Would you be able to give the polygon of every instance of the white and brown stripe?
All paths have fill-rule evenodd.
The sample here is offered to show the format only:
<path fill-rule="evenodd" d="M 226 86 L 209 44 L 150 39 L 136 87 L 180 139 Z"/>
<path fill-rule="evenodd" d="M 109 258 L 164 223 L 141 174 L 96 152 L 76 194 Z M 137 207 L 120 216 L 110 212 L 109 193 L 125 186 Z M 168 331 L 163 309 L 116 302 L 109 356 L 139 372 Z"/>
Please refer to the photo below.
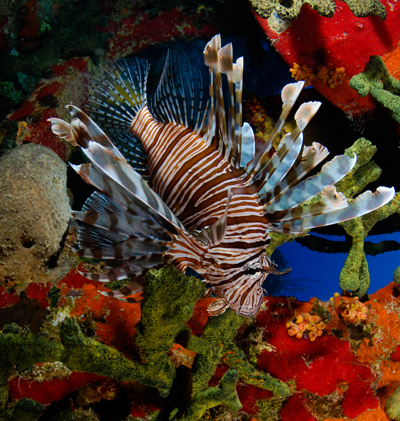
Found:
<path fill-rule="evenodd" d="M 270 157 L 273 143 L 303 86 L 301 82 L 287 85 L 282 92 L 282 113 L 269 139 L 263 145 L 256 145 L 251 127 L 242 125 L 242 92 L 243 58 L 233 62 L 232 45 L 221 47 L 221 36 L 215 36 L 204 49 L 204 60 L 210 71 L 209 103 L 203 108 L 203 85 L 198 71 L 191 68 L 187 59 L 174 52 L 169 53 L 153 103 L 147 104 L 146 84 L 149 67 L 146 61 L 128 59 L 122 61 L 105 73 L 103 80 L 97 81 L 93 89 L 96 95 L 91 107 L 102 125 L 119 131 L 113 139 L 121 149 L 131 154 L 136 172 L 97 124 L 76 107 L 69 106 L 73 119 L 70 124 L 58 119 L 51 119 L 53 132 L 75 145 L 79 145 L 92 163 L 74 167 L 83 178 L 103 192 L 89 198 L 82 211 L 74 215 L 85 223 L 80 234 L 81 255 L 107 259 L 107 273 L 87 275 L 100 281 L 121 280 L 125 275 L 134 277 L 133 281 L 118 293 L 111 293 L 121 299 L 140 290 L 146 269 L 165 263 L 175 264 L 181 272 L 189 267 L 202 274 L 220 300 L 210 308 L 210 314 L 217 315 L 229 306 L 240 315 L 255 315 L 263 300 L 262 284 L 268 273 L 278 273 L 264 251 L 271 231 L 301 233 L 306 229 L 332 224 L 362 215 L 387 203 L 394 195 L 393 189 L 379 188 L 376 193 L 366 192 L 350 203 L 332 185 L 350 172 L 355 163 L 355 158 L 340 156 L 325 164 L 316 176 L 301 181 L 304 176 L 327 156 L 328 150 L 318 143 L 302 148 L 302 132 L 321 104 L 314 102 L 302 104 L 295 115 L 296 127 L 292 133 L 286 135 L 279 149 Z M 147 157 L 147 168 L 142 161 L 143 150 L 136 152 L 132 136 L 139 138 Z M 227 77 L 229 93 L 226 112 L 222 86 L 223 75 Z M 302 204 L 319 194 L 320 200 L 307 207 Z M 151 187 L 140 176 L 148 174 Z M 130 137 L 125 138 L 122 132 L 128 128 Z"/>

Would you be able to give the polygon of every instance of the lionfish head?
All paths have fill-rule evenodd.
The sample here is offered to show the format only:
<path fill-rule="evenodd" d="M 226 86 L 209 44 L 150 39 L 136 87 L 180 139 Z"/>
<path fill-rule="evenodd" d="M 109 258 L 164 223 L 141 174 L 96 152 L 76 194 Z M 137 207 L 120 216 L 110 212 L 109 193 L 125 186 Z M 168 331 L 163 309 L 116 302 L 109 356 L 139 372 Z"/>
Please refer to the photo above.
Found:
<path fill-rule="evenodd" d="M 235 247 L 230 248 L 220 245 L 214 248 L 210 249 L 204 260 L 208 262 L 204 276 L 210 284 L 213 292 L 219 297 L 223 297 L 215 304 L 209 309 L 210 313 L 219 314 L 229 307 L 238 314 L 244 316 L 252 316 L 256 314 L 260 308 L 263 302 L 264 294 L 263 283 L 269 274 L 286 274 L 291 270 L 288 269 L 282 272 L 278 272 L 264 250 L 268 240 L 260 237 L 256 247 L 252 247 L 251 242 L 248 249 L 242 249 Z"/>

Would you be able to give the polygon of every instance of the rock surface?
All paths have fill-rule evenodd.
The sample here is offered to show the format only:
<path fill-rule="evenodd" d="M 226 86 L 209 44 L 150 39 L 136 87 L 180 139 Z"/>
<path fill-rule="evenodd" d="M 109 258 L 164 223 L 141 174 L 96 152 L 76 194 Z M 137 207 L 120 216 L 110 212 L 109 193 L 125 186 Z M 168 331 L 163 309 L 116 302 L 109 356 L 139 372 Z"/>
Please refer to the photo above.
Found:
<path fill-rule="evenodd" d="M 70 207 L 66 189 L 66 165 L 56 154 L 49 149 L 40 145 L 28 144 L 13 150 L 0 159 L 0 280 L 8 289 L 22 291 L 30 283 L 58 282 L 70 270 L 74 263 L 74 259 L 63 248 L 67 237 L 70 218 Z"/>

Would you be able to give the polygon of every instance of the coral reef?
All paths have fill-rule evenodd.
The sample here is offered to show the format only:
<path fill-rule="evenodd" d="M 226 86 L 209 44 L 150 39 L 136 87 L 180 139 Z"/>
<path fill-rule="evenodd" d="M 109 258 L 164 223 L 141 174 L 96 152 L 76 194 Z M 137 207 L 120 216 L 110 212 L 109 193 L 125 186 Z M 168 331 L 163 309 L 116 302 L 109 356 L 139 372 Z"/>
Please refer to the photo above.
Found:
<path fill-rule="evenodd" d="M 275 13 L 279 16 L 279 18 L 287 21 L 291 21 L 297 18 L 304 4 L 309 4 L 313 10 L 322 16 L 327 17 L 331 17 L 335 14 L 336 6 L 334 0 L 295 0 L 291 2 L 285 2 L 278 0 L 251 0 L 253 9 L 262 19 L 267 19 Z M 354 15 L 358 17 L 364 17 L 374 15 L 378 15 L 383 21 L 386 17 L 386 11 L 384 5 L 378 0 L 356 1 L 358 0 L 344 0 Z"/>
<path fill-rule="evenodd" d="M 391 117 L 398 123 L 400 123 L 400 100 L 399 96 L 400 92 L 400 81 L 390 75 L 382 58 L 375 55 L 370 58 L 363 71 L 351 78 L 349 86 L 357 91 L 359 95 L 363 97 L 370 94 L 382 105 L 389 110 Z"/>
<path fill-rule="evenodd" d="M 398 295 L 394 290 L 393 283 L 371 296 L 369 301 L 362 304 L 368 308 L 368 312 L 362 323 L 352 322 L 342 317 L 339 310 L 344 302 L 357 306 L 358 299 L 335 295 L 330 301 L 324 302 L 312 298 L 309 302 L 300 302 L 292 298 L 268 297 L 256 319 L 255 330 L 262 333 L 258 339 L 260 344 L 270 344 L 256 355 L 257 367 L 289 383 L 293 393 L 285 403 L 262 394 L 249 386 L 243 388 L 239 396 L 248 396 L 244 401 L 244 411 L 259 420 L 310 421 L 322 420 L 327 421 L 353 419 L 357 421 L 375 420 L 386 421 L 390 420 L 383 410 L 388 398 L 397 388 L 400 378 L 398 370 L 400 366 L 400 332 L 397 322 L 399 316 Z M 299 339 L 288 335 L 287 324 L 296 319 L 296 315 L 308 313 L 319 316 L 325 325 L 324 333 L 313 341 L 304 337 Z M 217 369 L 216 382 L 222 375 L 225 370 L 221 367 Z"/>
<path fill-rule="evenodd" d="M 341 1 L 333 1 L 311 2 L 311 5 L 305 4 L 301 8 L 296 19 L 289 22 L 282 20 L 275 11 L 268 19 L 263 19 L 254 12 L 256 18 L 272 44 L 291 68 L 297 63 L 301 69 L 298 73 L 302 73 L 306 76 L 318 73 L 318 67 L 331 63 L 333 69 L 345 68 L 344 80 L 333 87 L 317 77 L 312 80 L 313 87 L 334 105 L 359 121 L 363 121 L 365 114 L 370 112 L 376 108 L 375 102 L 371 96 L 361 97 L 348 85 L 352 76 L 358 74 L 372 55 L 385 55 L 398 48 L 400 37 L 400 29 L 398 24 L 400 13 L 400 5 L 394 4 L 387 0 L 362 2 L 362 1 L 347 2 L 348 6 Z M 384 22 L 376 16 L 363 18 L 355 16 L 350 7 L 359 6 L 371 7 L 371 12 L 376 6 L 380 11 L 388 13 Z M 312 8 L 315 3 L 337 5 L 335 13 L 332 17 L 321 16 Z M 289 9 L 304 1 L 283 2 L 271 1 L 267 4 L 277 4 L 279 8 L 284 10 L 286 5 Z"/>
<path fill-rule="evenodd" d="M 152 305 L 152 299 L 148 294 L 142 304 L 143 318 L 138 304 L 126 304 L 99 294 L 100 284 L 85 280 L 74 270 L 53 289 L 48 285 L 30 283 L 20 299 L 12 281 L 0 289 L 1 322 L 8 318 L 27 329 L 8 325 L 0 336 L 11 340 L 5 350 L 16 360 L 27 356 L 27 363 L 4 367 L 0 400 L 6 410 L 0 417 L 17 420 L 36 419 L 54 403 L 64 405 L 58 420 L 84 419 L 89 420 L 107 419 L 103 412 L 98 416 L 94 405 L 107 401 L 114 412 L 110 419 L 149 419 L 151 415 L 160 419 L 198 419 L 204 411 L 203 419 L 278 420 L 287 421 L 344 420 L 350 417 L 359 421 L 375 420 L 389 421 L 383 410 L 394 417 L 388 397 L 396 390 L 400 381 L 399 297 L 392 284 L 362 304 L 368 309 L 365 319 L 351 319 L 352 311 L 362 303 L 354 298 L 336 296 L 331 302 L 300 303 L 295 300 L 268 298 L 254 324 L 227 311 L 220 320 L 207 317 L 206 310 L 212 299 L 200 299 L 204 286 L 198 281 L 189 280 L 190 290 L 177 278 L 176 288 L 166 282 L 158 294 L 157 283 L 163 284 L 162 272 L 151 272 L 148 291 L 157 295 L 158 307 Z M 0 48 L 3 76 L 1 113 L 16 109 L 0 132 L 0 155 L 26 140 L 47 145 L 65 161 L 70 151 L 52 135 L 44 122 L 56 112 L 61 116 L 61 103 L 83 99 L 86 82 L 78 79 L 93 66 L 90 58 L 74 58 L 60 64 L 59 58 L 88 55 L 94 60 L 101 56 L 113 59 L 127 53 L 136 53 L 152 45 L 202 35 L 208 39 L 222 25 L 226 34 L 227 23 L 243 30 L 244 13 L 237 13 L 238 2 L 218 2 L 218 6 L 189 1 L 176 9 L 176 2 L 120 2 L 119 11 L 106 9 L 102 1 L 89 2 L 87 7 L 99 6 L 95 14 L 78 14 L 88 18 L 80 42 L 65 46 L 69 33 L 59 38 L 59 29 L 77 22 L 73 9 L 86 6 L 77 3 L 42 1 L 34 8 L 34 2 L 5 0 L 0 6 Z M 298 20 L 280 24 L 289 41 L 275 40 L 275 45 L 292 67 L 294 62 L 302 63 L 311 75 L 321 74 L 311 81 L 337 105 L 350 113 L 375 103 L 369 95 L 362 98 L 348 86 L 348 78 L 358 72 L 372 54 L 383 54 L 398 43 L 396 4 L 387 7 L 388 17 L 384 23 L 377 18 L 355 20 L 346 4 L 338 1 L 335 17 L 318 22 L 318 27 L 304 32 L 304 27 L 320 16 L 308 6 L 302 7 Z M 121 382 L 94 374 L 68 370 L 64 364 L 51 362 L 26 366 L 43 360 L 40 349 L 41 344 L 58 349 L 72 370 L 89 369 L 97 370 L 98 352 L 106 357 L 98 371 L 114 378 L 143 366 L 153 376 L 165 369 L 169 374 L 152 388 L 134 382 Z M 287 323 L 302 314 L 318 315 L 326 326 L 315 341 L 287 336 Z M 251 119 L 263 138 L 267 124 L 263 106 L 254 102 Z M 349 232 L 359 233 L 352 242 L 362 246 L 365 231 L 383 215 L 375 215 L 370 222 L 365 220 Z M 351 276 L 355 278 L 353 289 L 357 288 L 364 275 L 357 267 L 364 254 L 359 250 Z M 340 72 L 331 80 L 325 76 L 342 67 L 346 68 L 346 78 L 340 84 Z M 272 238 L 270 251 L 288 238 L 284 236 Z M 250 333 L 249 349 L 237 339 Z M 34 313 L 39 320 L 28 322 L 21 314 Z M 119 373 L 108 357 L 127 369 Z M 357 39 L 357 52 L 345 41 Z M 83 350 L 83 363 L 78 362 L 78 350 Z M 39 62 L 31 68 L 26 65 L 36 58 Z M 288 391 L 287 382 L 293 395 L 285 402 Z M 388 205 L 387 214 L 397 211 Z M 165 323 L 167 335 L 160 333 Z M 157 387 L 163 394 L 170 394 L 161 399 Z M 391 37 L 379 37 L 386 31 Z M 371 165 L 365 172 L 377 170 Z M 332 63 L 327 72 L 323 66 Z M 255 48 L 250 37 L 249 47 Z M 361 39 L 367 33 L 367 43 Z"/>
<path fill-rule="evenodd" d="M 378 407 L 378 401 L 370 385 L 376 379 L 371 366 L 360 364 L 352 353 L 350 344 L 335 337 L 331 332 L 336 332 L 336 328 L 346 329 L 344 324 L 335 313 L 335 306 L 318 302 L 313 305 L 309 303 L 301 303 L 285 298 L 269 298 L 267 308 L 259 313 L 257 317 L 257 326 L 266 328 L 267 332 L 263 338 L 275 346 L 275 352 L 262 351 L 258 359 L 257 367 L 272 373 L 282 380 L 295 379 L 297 392 L 287 402 L 280 412 L 280 416 L 283 421 L 290 420 L 312 420 L 325 418 L 316 418 L 318 409 L 318 403 L 309 401 L 311 397 L 305 390 L 320 397 L 327 396 L 338 392 L 341 384 L 345 386 L 346 394 L 342 392 L 340 398 L 340 415 L 354 418 L 367 409 L 373 409 Z M 330 314 L 323 317 L 326 327 L 323 336 L 318 336 L 314 342 L 305 338 L 299 339 L 287 334 L 287 323 L 294 318 L 294 312 L 301 313 L 313 312 L 316 304 Z M 355 398 L 364 395 L 363 402 L 356 403 Z M 326 414 L 333 414 L 332 408 Z"/>
<path fill-rule="evenodd" d="M 13 366 L 9 365 L 10 359 L 17 363 L 6 389 L 2 389 L 4 403 L 9 392 L 15 404 L 7 404 L 7 414 L 10 418 L 14 411 L 21 411 L 35 399 L 37 410 L 46 411 L 54 400 L 70 401 L 70 409 L 63 411 L 60 417 L 90 416 L 96 420 L 96 403 L 109 402 L 110 408 L 126 406 L 118 419 L 129 420 L 128 413 L 133 417 L 178 420 L 199 418 L 212 420 L 235 419 L 244 421 L 250 418 L 289 421 L 347 419 L 388 421 L 383 409 L 387 398 L 395 391 L 400 380 L 400 357 L 399 298 L 392 284 L 374 294 L 363 304 L 369 311 L 360 323 L 342 316 L 343 309 L 362 304 L 356 299 L 337 295 L 326 303 L 315 299 L 301 303 L 292 298 L 267 298 L 256 320 L 244 320 L 229 310 L 218 318 L 208 317 L 206 310 L 212 298 L 196 300 L 204 290 L 203 282 L 180 274 L 173 268 L 165 268 L 160 271 L 151 271 L 149 291 L 157 296 L 158 307 L 152 305 L 152 296 L 145 294 L 143 310 L 148 315 L 140 322 L 139 304 L 126 304 L 99 294 L 93 283 L 72 272 L 59 285 L 60 300 L 52 300 L 54 305 L 40 334 L 35 335 L 15 325 L 8 325 L 0 335 L 3 387 Z M 305 337 L 299 339 L 288 335 L 287 324 L 299 315 L 308 313 L 325 324 L 322 335 L 311 341 Z M 171 364 L 166 362 L 167 347 L 173 342 L 171 349 L 187 349 L 197 353 L 191 370 L 183 365 L 176 367 L 171 356 Z M 68 370 L 65 365 L 80 371 L 85 363 L 87 371 L 94 370 L 118 379 L 132 379 L 131 375 L 145 373 L 144 379 L 157 387 L 145 387 L 136 382 L 122 382 L 91 374 Z M 289 384 L 292 395 L 287 399 L 285 393 L 274 396 L 264 387 L 269 377 L 273 386 Z M 154 366 L 171 368 L 174 377 L 165 384 L 162 373 L 157 373 Z M 65 364 L 48 362 L 42 365 L 28 366 L 45 357 L 46 352 L 48 359 L 63 359 Z M 147 332 L 165 346 L 163 352 L 146 339 Z M 164 394 L 169 387 L 169 395 L 162 398 L 155 392 L 158 386 Z M 144 346 L 133 345 L 136 336 L 140 337 Z M 148 318 L 155 315 L 157 319 L 147 328 Z M 160 335 L 164 322 L 167 327 L 165 338 Z M 170 316 L 176 321 L 174 325 L 168 323 Z M 85 350 L 83 357 L 78 355 L 83 346 Z M 268 372 L 283 381 L 278 383 Z M 189 292 L 184 286 L 189 282 Z M 170 277 L 177 282 L 176 288 Z"/>
<path fill-rule="evenodd" d="M 56 283 L 67 274 L 76 261 L 69 251 L 64 249 L 65 243 L 74 239 L 74 233 L 69 231 L 70 209 L 66 186 L 66 166 L 52 151 L 47 148 L 37 145 L 25 145 L 11 151 L 0 159 L 0 195 L 2 199 L 0 205 L 0 282 L 9 289 L 19 292 L 26 288 L 29 283 Z"/>
<path fill-rule="evenodd" d="M 284 397 L 289 395 L 289 387 L 282 382 L 272 378 L 269 374 L 260 372 L 247 362 L 245 354 L 232 342 L 244 319 L 228 309 L 222 316 L 208 319 L 201 336 L 194 336 L 186 323 L 192 317 L 196 302 L 205 292 L 204 284 L 198 279 L 182 275 L 173 267 L 167 266 L 158 271 L 152 269 L 147 276 L 148 282 L 141 305 L 141 319 L 135 329 L 134 341 L 138 351 L 137 359 L 128 359 L 118 350 L 84 335 L 75 319 L 68 317 L 60 319 L 59 340 L 49 338 L 49 332 L 56 319 L 51 315 L 51 322 L 46 325 L 40 334 L 32 334 L 13 324 L 6 325 L 0 335 L 0 352 L 3 357 L 1 363 L 1 391 L 3 411 L 7 400 L 7 381 L 14 368 L 20 372 L 27 369 L 34 364 L 58 361 L 63 363 L 68 369 L 79 372 L 94 373 L 124 382 L 136 381 L 144 385 L 158 389 L 166 401 L 157 417 L 161 419 L 166 416 L 173 420 L 188 419 L 195 421 L 208 409 L 223 403 L 235 411 L 239 410 L 241 405 L 235 389 L 239 377 L 246 382 Z M 169 354 L 175 343 L 197 354 L 189 377 L 186 372 L 187 368 L 182 365 L 177 368 Z M 221 359 L 231 367 L 222 379 L 218 387 L 206 387 Z"/>

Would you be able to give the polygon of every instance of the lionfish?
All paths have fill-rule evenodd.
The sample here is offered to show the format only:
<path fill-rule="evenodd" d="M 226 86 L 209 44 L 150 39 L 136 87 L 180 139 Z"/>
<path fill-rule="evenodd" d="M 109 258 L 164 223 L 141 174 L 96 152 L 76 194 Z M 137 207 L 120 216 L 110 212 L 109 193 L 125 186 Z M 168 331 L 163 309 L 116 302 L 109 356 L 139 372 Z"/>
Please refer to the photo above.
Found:
<path fill-rule="evenodd" d="M 98 189 L 85 203 L 81 212 L 73 212 L 74 217 L 83 222 L 79 234 L 80 256 L 106 260 L 104 273 L 84 273 L 87 278 L 105 282 L 132 278 L 124 289 L 107 293 L 125 301 L 142 289 L 145 271 L 161 264 L 173 264 L 183 273 L 188 267 L 202 275 L 218 299 L 208 308 L 211 315 L 220 314 L 229 307 L 239 315 L 251 316 L 257 313 L 263 301 L 263 282 L 270 273 L 280 273 L 265 252 L 271 232 L 300 234 L 311 228 L 329 225 L 357 217 L 380 207 L 393 198 L 394 188 L 379 187 L 375 193 L 365 192 L 350 202 L 333 185 L 351 171 L 357 157 L 337 156 L 323 166 L 318 174 L 304 179 L 305 175 L 328 156 L 328 149 L 317 143 L 303 147 L 303 130 L 321 105 L 318 101 L 301 104 L 295 115 L 296 126 L 293 132 L 285 135 L 276 151 L 272 146 L 303 86 L 302 82 L 287 84 L 282 91 L 282 113 L 267 141 L 256 141 L 251 127 L 242 121 L 243 57 L 233 61 L 232 44 L 221 47 L 221 37 L 217 35 L 209 41 L 204 50 L 204 63 L 210 69 L 209 100 L 204 100 L 201 73 L 189 64 L 187 57 L 173 50 L 168 52 L 161 78 L 152 102 L 148 101 L 146 91 L 149 63 L 142 59 L 122 59 L 110 67 L 92 86 L 94 94 L 89 107 L 109 136 L 89 117 L 77 107 L 68 105 L 72 119 L 70 124 L 58 118 L 50 118 L 53 132 L 74 145 L 79 145 L 92 164 L 72 165 L 84 180 Z M 303 203 L 318 195 L 319 199 L 311 204 Z"/>

